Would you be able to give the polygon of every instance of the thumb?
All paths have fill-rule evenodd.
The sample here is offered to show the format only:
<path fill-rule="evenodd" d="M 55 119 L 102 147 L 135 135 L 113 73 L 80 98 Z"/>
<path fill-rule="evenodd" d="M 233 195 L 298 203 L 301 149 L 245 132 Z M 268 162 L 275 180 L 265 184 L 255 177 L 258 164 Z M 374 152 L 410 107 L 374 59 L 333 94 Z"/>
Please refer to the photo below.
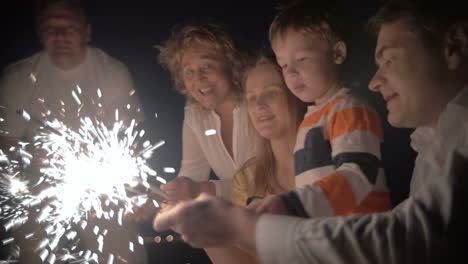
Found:
<path fill-rule="evenodd" d="M 168 210 L 163 210 L 158 213 L 154 219 L 153 224 L 153 229 L 157 231 L 162 231 L 170 229 L 176 224 L 177 220 L 177 218 L 182 208 L 182 203 L 180 203 L 173 207 Z"/>

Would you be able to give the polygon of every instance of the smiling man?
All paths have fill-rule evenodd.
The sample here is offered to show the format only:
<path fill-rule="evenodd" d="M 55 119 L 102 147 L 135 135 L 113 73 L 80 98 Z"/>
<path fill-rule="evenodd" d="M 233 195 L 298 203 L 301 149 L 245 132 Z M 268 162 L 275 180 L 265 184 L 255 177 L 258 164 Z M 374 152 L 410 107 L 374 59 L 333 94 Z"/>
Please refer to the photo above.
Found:
<path fill-rule="evenodd" d="M 77 0 L 43 0 L 40 4 L 36 18 L 36 26 L 39 39 L 45 49 L 28 58 L 22 60 L 7 67 L 0 80 L 0 115 L 4 120 L 0 125 L 2 143 L 14 143 L 18 140 L 30 140 L 37 128 L 32 122 L 26 123 L 16 112 L 23 109 L 36 118 L 43 118 L 41 114 L 50 110 L 51 118 L 55 117 L 76 130 L 80 125 L 79 118 L 83 116 L 96 117 L 110 125 L 115 119 L 115 110 L 119 109 L 120 120 L 128 121 L 135 117 L 139 122 L 144 118 L 137 97 L 133 93 L 133 83 L 127 67 L 101 50 L 88 45 L 91 39 L 91 28 L 83 1 Z M 78 95 L 81 89 L 80 102 L 78 104 L 71 94 L 74 89 Z M 99 88 L 102 98 L 98 94 Z M 80 111 L 80 117 L 76 114 Z"/>

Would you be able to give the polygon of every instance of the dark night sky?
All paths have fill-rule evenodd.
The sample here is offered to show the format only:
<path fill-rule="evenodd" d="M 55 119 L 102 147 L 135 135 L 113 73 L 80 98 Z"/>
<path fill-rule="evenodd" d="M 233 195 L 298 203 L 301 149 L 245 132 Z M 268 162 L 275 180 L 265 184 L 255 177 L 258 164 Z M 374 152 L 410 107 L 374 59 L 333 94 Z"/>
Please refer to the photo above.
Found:
<path fill-rule="evenodd" d="M 198 19 L 214 18 L 227 24 L 232 28 L 235 35 L 247 48 L 257 49 L 267 45 L 267 29 L 275 13 L 274 7 L 282 3 L 287 3 L 287 0 L 255 0 L 221 1 L 203 0 L 193 1 L 171 0 L 158 1 L 88 0 L 93 30 L 93 39 L 91 44 L 102 49 L 128 66 L 133 76 L 135 84 L 147 116 L 147 130 L 154 140 L 162 139 L 166 140 L 166 145 L 155 153 L 154 166 L 158 171 L 163 166 L 178 168 L 181 154 L 181 128 L 183 117 L 184 97 L 176 93 L 168 73 L 157 64 L 156 58 L 158 51 L 152 46 L 162 43 L 169 35 L 173 26 Z M 348 79 L 354 88 L 368 97 L 384 116 L 385 112 L 381 97 L 367 90 L 367 84 L 374 71 L 373 56 L 374 43 L 362 29 L 363 24 L 382 4 L 383 0 L 350 0 L 342 2 L 343 7 L 348 10 L 352 26 L 357 30 L 352 36 L 348 61 Z M 2 6 L 2 37 L 0 53 L 0 69 L 17 60 L 32 55 L 41 48 L 34 31 L 33 20 L 34 0 L 9 1 L 9 6 Z M 392 188 L 394 201 L 399 201 L 406 196 L 408 189 L 408 182 L 414 156 L 409 147 L 408 131 L 390 128 L 385 120 L 384 166 L 387 170 L 390 188 Z M 158 113 L 158 118 L 154 119 L 154 113 Z"/>

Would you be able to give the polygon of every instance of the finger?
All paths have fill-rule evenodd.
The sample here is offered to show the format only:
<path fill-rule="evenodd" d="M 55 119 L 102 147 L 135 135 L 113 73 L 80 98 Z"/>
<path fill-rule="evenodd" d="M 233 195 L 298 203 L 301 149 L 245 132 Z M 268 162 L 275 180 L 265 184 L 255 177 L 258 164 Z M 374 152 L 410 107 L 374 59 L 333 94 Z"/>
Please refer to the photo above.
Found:
<path fill-rule="evenodd" d="M 166 192 L 175 191 L 177 188 L 177 183 L 176 181 L 172 181 L 166 184 L 161 184 L 159 188 L 164 191 Z"/>
<path fill-rule="evenodd" d="M 157 214 L 154 220 L 153 224 L 153 228 L 157 231 L 162 231 L 173 228 L 177 221 L 177 219 L 180 213 L 183 208 L 179 205 L 178 205 L 166 210 L 161 210 L 159 214 Z"/>
<path fill-rule="evenodd" d="M 262 201 L 263 200 L 257 199 L 253 199 L 255 200 L 252 200 L 250 204 L 246 207 L 247 209 L 254 210 L 254 211 L 261 205 Z"/>

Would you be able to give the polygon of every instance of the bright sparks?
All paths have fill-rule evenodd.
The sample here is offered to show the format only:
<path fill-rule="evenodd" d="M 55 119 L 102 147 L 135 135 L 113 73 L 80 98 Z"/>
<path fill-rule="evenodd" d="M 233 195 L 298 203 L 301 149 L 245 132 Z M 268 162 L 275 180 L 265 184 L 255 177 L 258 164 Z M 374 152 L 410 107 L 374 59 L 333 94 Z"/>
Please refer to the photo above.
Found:
<path fill-rule="evenodd" d="M 23 237 L 30 241 L 36 241 L 35 251 L 41 260 L 54 259 L 66 260 L 71 259 L 86 260 L 97 259 L 95 251 L 103 253 L 104 239 L 108 229 L 96 227 L 92 231 L 96 237 L 98 248 L 85 250 L 85 254 L 72 252 L 76 249 L 79 238 L 73 228 L 78 226 L 85 231 L 87 224 L 87 219 L 91 216 L 108 220 L 117 218 L 117 222 L 122 225 L 122 217 L 134 207 L 146 203 L 147 195 L 141 189 L 163 193 L 156 187 L 148 183 L 149 176 L 165 184 L 165 179 L 159 177 L 155 171 L 148 166 L 147 161 L 152 156 L 155 149 L 165 144 L 163 140 L 155 144 L 143 139 L 146 131 L 137 129 L 136 121 L 132 120 L 127 127 L 119 117 L 119 113 L 116 108 L 114 117 L 116 121 L 108 127 L 103 121 L 87 117 L 80 117 L 81 127 L 76 131 L 66 126 L 64 122 L 54 119 L 43 122 L 23 110 L 18 112 L 26 121 L 40 124 L 41 128 L 31 144 L 23 143 L 18 146 L 10 148 L 10 152 L 19 155 L 19 161 L 11 160 L 0 149 L 0 226 L 6 231 L 19 229 L 28 221 L 42 228 L 42 232 L 26 233 Z M 29 165 L 33 162 L 33 155 L 26 151 L 26 147 L 32 147 L 41 153 L 37 180 L 25 182 L 23 168 L 18 164 Z M 71 93 L 77 104 L 81 104 L 79 97 L 82 93 L 78 85 L 77 90 Z M 129 250 L 133 252 L 135 243 L 141 244 L 141 237 L 135 236 L 138 241 L 128 241 Z M 13 237 L 2 240 L 0 244 L 15 243 Z M 63 237 L 70 243 L 65 246 L 58 246 Z M 109 261 L 113 261 L 114 255 L 106 253 Z M 127 191 L 131 191 L 137 197 L 128 197 Z M 60 248 L 65 253 L 57 254 L 56 248 Z M 101 90 L 97 90 L 98 97 L 102 96 Z M 41 116 L 50 118 L 50 113 Z"/>

